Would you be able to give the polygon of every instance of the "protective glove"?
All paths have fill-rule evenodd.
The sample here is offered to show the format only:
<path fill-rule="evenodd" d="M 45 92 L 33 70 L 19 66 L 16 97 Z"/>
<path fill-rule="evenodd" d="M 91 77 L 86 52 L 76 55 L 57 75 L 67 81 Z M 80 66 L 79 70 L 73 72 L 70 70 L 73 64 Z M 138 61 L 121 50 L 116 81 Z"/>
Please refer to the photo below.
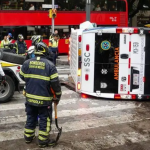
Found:
<path fill-rule="evenodd" d="M 61 99 L 55 98 L 54 99 L 53 97 L 52 102 L 56 103 L 56 105 L 58 105 L 60 100 Z"/>

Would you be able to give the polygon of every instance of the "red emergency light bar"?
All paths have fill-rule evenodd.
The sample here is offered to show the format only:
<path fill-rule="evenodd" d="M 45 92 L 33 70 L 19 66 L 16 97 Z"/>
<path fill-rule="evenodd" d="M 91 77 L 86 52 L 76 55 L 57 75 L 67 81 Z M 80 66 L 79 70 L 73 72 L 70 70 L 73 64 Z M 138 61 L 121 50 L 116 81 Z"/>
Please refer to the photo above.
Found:
<path fill-rule="evenodd" d="M 137 98 L 136 95 L 132 94 L 133 95 L 125 95 L 119 94 L 115 94 L 114 97 L 114 99 L 136 99 Z"/>
<path fill-rule="evenodd" d="M 121 33 L 130 34 L 134 34 L 132 33 L 136 34 L 139 33 L 139 29 L 137 28 L 117 28 L 116 31 L 116 33 Z"/>

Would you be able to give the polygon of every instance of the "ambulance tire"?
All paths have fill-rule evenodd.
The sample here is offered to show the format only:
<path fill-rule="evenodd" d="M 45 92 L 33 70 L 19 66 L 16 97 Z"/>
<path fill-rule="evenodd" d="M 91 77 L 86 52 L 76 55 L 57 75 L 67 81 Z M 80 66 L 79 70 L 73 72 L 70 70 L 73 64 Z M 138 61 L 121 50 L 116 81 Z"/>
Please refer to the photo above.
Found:
<path fill-rule="evenodd" d="M 5 83 L 1 85 L 0 86 L 4 86 L 2 87 L 0 87 L 1 91 L 0 92 L 0 103 L 5 103 L 11 100 L 11 98 L 14 94 L 15 88 L 15 84 L 11 77 L 7 75 L 6 76 L 6 83 Z"/>
<path fill-rule="evenodd" d="M 12 63 L 18 64 L 22 65 L 23 64 L 25 60 L 25 56 L 21 56 L 16 54 L 5 52 L 3 52 L 3 56 L 1 60 L 6 61 Z"/>
<path fill-rule="evenodd" d="M 1 60 L 3 56 L 3 52 L 4 51 L 0 50 L 0 60 Z"/>

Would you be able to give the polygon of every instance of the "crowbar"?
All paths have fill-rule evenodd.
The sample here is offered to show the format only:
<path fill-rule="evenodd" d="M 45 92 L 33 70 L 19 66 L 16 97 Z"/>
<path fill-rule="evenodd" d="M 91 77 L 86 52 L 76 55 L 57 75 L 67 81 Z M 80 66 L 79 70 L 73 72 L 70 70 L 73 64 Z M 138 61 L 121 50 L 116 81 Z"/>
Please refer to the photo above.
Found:
<path fill-rule="evenodd" d="M 58 134 L 55 141 L 55 145 L 57 143 L 61 135 L 62 131 L 62 126 L 60 129 L 58 125 L 57 112 L 57 104 L 54 102 L 54 106 L 55 116 L 55 124 L 58 130 Z M 54 101 L 57 100 L 56 97 L 56 96 L 52 88 L 51 89 L 51 90 L 54 96 Z"/>

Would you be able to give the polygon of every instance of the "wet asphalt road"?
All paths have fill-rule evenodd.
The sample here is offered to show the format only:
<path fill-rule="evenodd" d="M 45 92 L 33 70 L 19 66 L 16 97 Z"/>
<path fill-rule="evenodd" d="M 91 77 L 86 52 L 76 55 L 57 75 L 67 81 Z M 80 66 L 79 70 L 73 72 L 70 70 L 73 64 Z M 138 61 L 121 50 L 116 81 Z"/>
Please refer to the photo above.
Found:
<path fill-rule="evenodd" d="M 78 94 L 70 90 L 63 86 L 62 88 L 63 94 L 59 105 L 58 106 L 58 116 L 59 126 L 63 127 L 63 132 L 57 146 L 53 148 L 46 148 L 44 149 L 67 150 L 131 150 L 150 150 L 150 102 L 122 101 L 115 101 L 96 99 L 85 99 L 81 98 Z M 39 150 L 36 139 L 29 145 L 25 144 L 23 137 L 23 130 L 26 118 L 24 105 L 25 99 L 21 93 L 16 92 L 14 96 L 11 101 L 5 104 L 0 104 L 0 150 Z M 56 131 L 54 123 L 50 137 L 55 139 Z M 37 129 L 36 134 L 39 133 Z"/>

